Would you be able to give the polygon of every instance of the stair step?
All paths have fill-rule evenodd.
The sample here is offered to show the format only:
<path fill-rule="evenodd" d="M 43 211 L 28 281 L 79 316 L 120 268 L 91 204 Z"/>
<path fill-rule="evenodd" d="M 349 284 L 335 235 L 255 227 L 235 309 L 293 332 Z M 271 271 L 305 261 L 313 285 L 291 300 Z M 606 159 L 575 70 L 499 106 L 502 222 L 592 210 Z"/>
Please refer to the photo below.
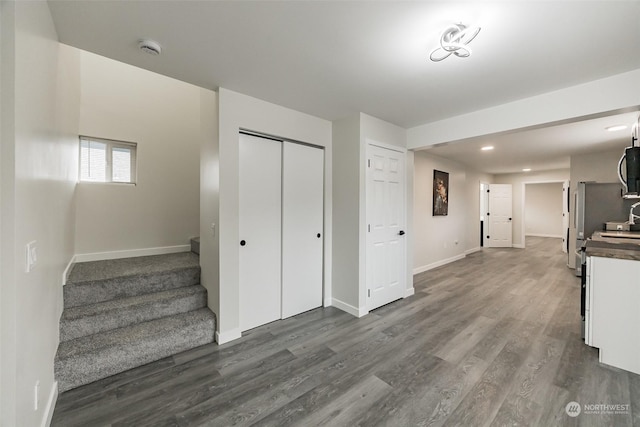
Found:
<path fill-rule="evenodd" d="M 200 237 L 195 237 L 190 240 L 191 250 L 193 252 L 197 254 L 201 253 L 200 252 Z"/>
<path fill-rule="evenodd" d="M 124 298 L 199 284 L 200 278 L 199 255 L 189 252 L 180 253 L 121 259 L 88 262 L 76 264 L 70 274 L 69 279 L 64 287 L 64 307 L 68 308 L 97 303 L 119 298 Z"/>
<path fill-rule="evenodd" d="M 63 342 L 59 345 L 55 363 L 56 378 L 61 392 L 101 379 L 132 368 L 140 366 L 186 350 L 214 342 L 215 316 L 207 307 L 198 310 L 171 316 Z"/>
<path fill-rule="evenodd" d="M 199 285 L 195 285 L 159 292 L 69 308 L 63 311 L 60 323 L 60 342 L 66 341 L 102 332 L 185 312 L 196 310 L 205 307 L 207 303 L 206 289 Z"/>

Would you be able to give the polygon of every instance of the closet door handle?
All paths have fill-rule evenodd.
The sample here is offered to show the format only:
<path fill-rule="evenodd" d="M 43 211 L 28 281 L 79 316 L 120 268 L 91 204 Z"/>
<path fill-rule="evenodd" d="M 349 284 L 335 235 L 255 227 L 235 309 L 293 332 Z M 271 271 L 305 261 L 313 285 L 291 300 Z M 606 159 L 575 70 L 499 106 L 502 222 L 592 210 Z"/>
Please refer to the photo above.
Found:
<path fill-rule="evenodd" d="M 245 246 L 246 245 L 246 241 L 245 240 L 241 240 L 240 243 L 241 246 Z"/>
<path fill-rule="evenodd" d="M 317 233 L 317 238 L 320 238 L 321 237 L 321 233 Z"/>
<path fill-rule="evenodd" d="M 400 230 L 398 234 L 401 236 L 405 234 L 405 231 L 404 230 Z"/>

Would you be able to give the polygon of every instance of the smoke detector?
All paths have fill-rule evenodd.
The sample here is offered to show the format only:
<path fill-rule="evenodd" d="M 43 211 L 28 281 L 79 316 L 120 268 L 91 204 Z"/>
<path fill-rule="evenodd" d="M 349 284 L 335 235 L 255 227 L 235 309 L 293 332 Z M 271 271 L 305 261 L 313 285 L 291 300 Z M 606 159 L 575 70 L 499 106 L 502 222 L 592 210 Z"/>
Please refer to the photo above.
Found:
<path fill-rule="evenodd" d="M 139 42 L 138 46 L 140 50 L 151 55 L 152 55 L 156 56 L 161 54 L 162 48 L 159 43 L 149 39 L 144 39 L 140 41 Z"/>

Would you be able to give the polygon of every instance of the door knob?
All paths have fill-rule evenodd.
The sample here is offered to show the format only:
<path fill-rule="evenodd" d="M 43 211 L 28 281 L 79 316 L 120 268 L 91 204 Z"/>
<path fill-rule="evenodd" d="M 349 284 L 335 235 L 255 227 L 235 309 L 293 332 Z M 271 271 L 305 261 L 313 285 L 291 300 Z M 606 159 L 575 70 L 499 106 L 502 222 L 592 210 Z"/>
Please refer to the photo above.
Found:
<path fill-rule="evenodd" d="M 241 240 L 240 243 L 241 246 L 245 246 L 246 245 L 246 241 L 245 240 Z"/>
<path fill-rule="evenodd" d="M 405 231 L 401 230 L 400 230 L 398 234 L 401 236 L 405 234 Z"/>

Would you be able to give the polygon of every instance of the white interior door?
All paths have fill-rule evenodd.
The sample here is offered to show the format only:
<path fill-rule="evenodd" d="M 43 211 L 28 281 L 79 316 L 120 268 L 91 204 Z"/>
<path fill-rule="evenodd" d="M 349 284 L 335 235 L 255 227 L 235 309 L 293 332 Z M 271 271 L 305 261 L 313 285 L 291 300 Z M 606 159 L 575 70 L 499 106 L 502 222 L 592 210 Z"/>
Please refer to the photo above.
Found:
<path fill-rule="evenodd" d="M 282 318 L 285 318 L 322 306 L 323 251 L 324 150 L 299 144 L 284 142 L 283 147 L 282 220 L 283 227 L 282 244 Z"/>
<path fill-rule="evenodd" d="M 240 134 L 239 149 L 239 284 L 240 308 L 240 327 L 242 331 L 279 319 L 281 315 L 281 159 L 281 142 L 244 134 Z"/>
<path fill-rule="evenodd" d="M 562 228 L 562 249 L 564 253 L 568 253 L 569 231 L 569 193 L 570 195 L 569 186 L 569 181 L 566 179 L 563 183 L 563 199 Z"/>
<path fill-rule="evenodd" d="M 511 184 L 489 184 L 489 222 L 490 224 L 488 237 L 487 239 L 491 247 L 512 247 L 512 188 Z"/>
<path fill-rule="evenodd" d="M 406 271 L 404 230 L 405 222 L 405 153 L 383 148 L 369 143 L 367 150 L 367 179 L 366 183 L 367 215 L 367 256 L 366 261 L 368 302 L 366 307 L 370 310 L 404 297 Z"/>

